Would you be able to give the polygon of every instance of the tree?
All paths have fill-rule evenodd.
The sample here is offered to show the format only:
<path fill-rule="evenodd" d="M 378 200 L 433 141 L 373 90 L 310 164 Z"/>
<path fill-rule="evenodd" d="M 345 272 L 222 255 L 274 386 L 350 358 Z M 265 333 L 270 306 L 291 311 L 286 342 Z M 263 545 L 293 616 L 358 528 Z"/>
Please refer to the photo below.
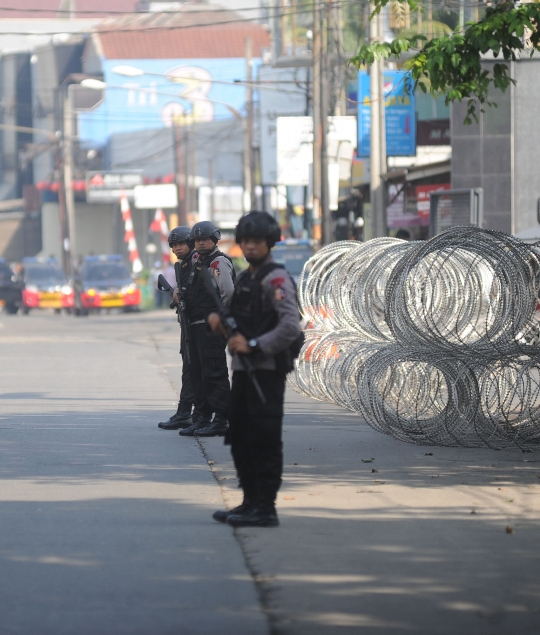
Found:
<path fill-rule="evenodd" d="M 358 53 L 351 61 L 357 68 L 381 58 L 403 58 L 405 54 L 414 53 L 404 60 L 404 67 L 410 71 L 417 86 L 423 91 L 435 95 L 446 94 L 446 103 L 467 100 L 466 123 L 471 123 L 473 118 L 478 120 L 477 104 L 482 112 L 484 105 L 497 106 L 489 99 L 490 86 L 503 91 L 516 82 L 508 74 L 508 62 L 519 59 L 522 54 L 531 54 L 540 50 L 540 3 L 522 4 L 516 1 L 502 1 L 486 8 L 483 16 L 477 22 L 468 22 L 463 29 L 457 28 L 450 34 L 429 39 L 424 35 L 399 36 L 390 43 L 378 42 L 363 45 Z M 482 59 L 489 53 L 503 61 L 494 63 L 491 73 L 482 66 Z M 374 14 L 379 13 L 391 0 L 374 0 Z M 396 0 L 402 4 L 407 4 L 416 11 L 419 5 L 413 0 Z"/>

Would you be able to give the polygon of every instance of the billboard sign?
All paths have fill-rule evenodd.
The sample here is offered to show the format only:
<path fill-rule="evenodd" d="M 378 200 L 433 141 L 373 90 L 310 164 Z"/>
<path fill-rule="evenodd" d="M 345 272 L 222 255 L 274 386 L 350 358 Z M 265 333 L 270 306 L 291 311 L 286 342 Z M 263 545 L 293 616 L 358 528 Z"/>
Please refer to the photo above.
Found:
<path fill-rule="evenodd" d="M 246 79 L 246 62 L 244 58 L 225 58 L 221 59 L 102 59 L 103 78 L 106 86 L 103 101 L 93 112 L 78 112 L 79 136 L 84 144 L 105 145 L 112 134 L 169 127 L 174 124 L 182 126 L 197 123 L 231 119 L 245 111 L 246 87 L 242 82 Z M 126 78 L 115 72 L 115 68 L 128 65 L 143 71 L 139 77 Z M 148 148 L 140 148 L 133 143 L 133 161 L 140 154 L 144 158 L 148 153 Z M 253 59 L 253 71 L 255 75 L 261 59 Z"/>
<path fill-rule="evenodd" d="M 412 80 L 409 73 L 402 71 L 384 71 L 384 78 L 385 118 L 386 126 L 386 150 L 387 156 L 410 156 L 416 154 L 416 118 L 415 97 L 412 87 Z M 358 75 L 358 155 L 365 158 L 370 156 L 371 108 L 370 97 L 370 78 L 366 71 L 360 71 Z"/>
<path fill-rule="evenodd" d="M 143 184 L 143 175 L 142 171 L 125 172 L 115 172 L 98 171 L 96 172 L 87 172 L 86 177 L 86 198 L 88 203 L 114 203 L 119 202 L 121 196 L 125 195 L 130 199 L 134 199 L 134 190 L 135 186 Z"/>
<path fill-rule="evenodd" d="M 277 183 L 277 118 L 285 116 L 300 116 L 305 115 L 306 107 L 306 85 L 309 69 L 305 68 L 273 68 L 262 65 L 259 76 L 261 89 L 259 93 L 260 105 L 260 130 L 261 142 L 260 146 L 262 183 L 266 185 L 273 185 Z M 278 81 L 284 82 L 281 88 L 278 88 Z M 265 81 L 270 85 L 264 90 Z"/>
<path fill-rule="evenodd" d="M 213 188 L 206 186 L 199 187 L 199 221 L 211 221 L 219 228 L 223 230 L 233 230 L 243 214 L 243 205 L 244 189 L 240 186 L 217 186 Z"/>
<path fill-rule="evenodd" d="M 404 228 L 416 226 L 429 226 L 430 222 L 430 193 L 443 191 L 451 189 L 449 183 L 423 185 L 415 186 L 411 183 L 402 184 L 398 183 L 396 184 L 390 184 L 388 188 L 387 222 L 388 228 Z M 442 208 L 445 212 L 449 205 L 443 205 Z"/>
<path fill-rule="evenodd" d="M 313 160 L 313 123 L 311 117 L 278 117 L 277 122 L 277 181 L 279 185 L 300 186 L 308 186 L 310 181 L 310 173 Z M 339 180 L 350 180 L 352 160 L 357 137 L 356 118 L 352 116 L 341 116 L 339 117 L 328 117 L 327 143 L 328 147 L 328 163 L 339 165 Z"/>
<path fill-rule="evenodd" d="M 178 201 L 177 188 L 176 184 L 151 184 L 149 185 L 136 185 L 134 188 L 134 198 L 135 208 L 140 209 L 174 209 L 178 207 Z"/>

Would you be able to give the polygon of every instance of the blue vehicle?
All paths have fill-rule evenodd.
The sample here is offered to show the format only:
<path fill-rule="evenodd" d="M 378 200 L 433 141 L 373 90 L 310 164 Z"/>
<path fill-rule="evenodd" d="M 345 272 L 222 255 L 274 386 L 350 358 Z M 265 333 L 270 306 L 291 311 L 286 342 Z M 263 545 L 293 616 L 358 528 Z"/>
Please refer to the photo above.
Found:
<path fill-rule="evenodd" d="M 23 285 L 21 281 L 17 279 L 14 273 L 4 259 L 0 257 L 0 306 L 3 306 L 6 313 L 11 314 L 15 314 L 17 313 L 22 302 L 22 291 Z"/>
<path fill-rule="evenodd" d="M 125 312 L 137 311 L 141 301 L 141 293 L 132 278 L 121 255 L 103 255 L 99 256 L 89 256 L 84 259 L 81 269 L 75 279 L 74 286 L 75 295 L 74 300 L 74 315 L 86 315 L 90 312 L 98 312 L 103 309 L 118 308 Z"/>
<path fill-rule="evenodd" d="M 294 280 L 297 284 L 301 272 L 305 263 L 314 254 L 313 244 L 313 240 L 301 239 L 286 239 L 277 243 L 272 251 L 273 257 L 276 262 L 283 264 Z"/>

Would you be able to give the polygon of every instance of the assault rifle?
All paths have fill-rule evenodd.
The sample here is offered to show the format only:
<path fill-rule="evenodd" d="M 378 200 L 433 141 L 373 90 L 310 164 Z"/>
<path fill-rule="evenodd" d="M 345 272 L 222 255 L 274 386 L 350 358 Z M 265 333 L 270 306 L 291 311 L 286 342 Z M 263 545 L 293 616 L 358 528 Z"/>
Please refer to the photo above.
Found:
<path fill-rule="evenodd" d="M 227 339 L 239 333 L 238 327 L 236 321 L 222 302 L 219 293 L 217 286 L 207 266 L 202 266 L 201 273 L 204 284 L 207 291 L 214 302 L 218 314 L 227 334 Z M 249 355 L 243 354 L 237 354 L 262 404 L 266 404 L 266 399 L 259 383 L 255 375 L 255 369 Z"/>
<path fill-rule="evenodd" d="M 189 341 L 189 326 L 186 313 L 185 301 L 181 293 L 180 298 L 180 302 L 176 303 L 173 298 L 174 290 L 162 274 L 159 274 L 157 284 L 158 290 L 166 292 L 170 295 L 171 299 L 170 308 L 176 310 L 181 329 L 181 336 L 183 345 L 182 350 L 187 364 L 190 364 Z"/>

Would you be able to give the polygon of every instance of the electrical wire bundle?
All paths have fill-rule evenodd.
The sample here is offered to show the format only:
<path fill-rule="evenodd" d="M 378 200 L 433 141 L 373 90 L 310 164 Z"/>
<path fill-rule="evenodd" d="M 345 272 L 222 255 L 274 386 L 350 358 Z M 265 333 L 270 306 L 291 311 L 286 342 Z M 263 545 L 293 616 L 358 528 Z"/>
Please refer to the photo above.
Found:
<path fill-rule="evenodd" d="M 540 313 L 536 312 L 540 279 L 540 259 L 534 248 L 504 233 L 458 226 L 424 242 L 407 242 L 386 237 L 362 243 L 350 241 L 336 242 L 320 250 L 307 262 L 299 280 L 299 300 L 303 316 L 314 326 L 306 332 L 306 341 L 288 384 L 297 392 L 359 412 L 374 429 L 404 441 L 428 445 L 502 448 L 514 445 L 524 450 L 540 446 Z"/>

